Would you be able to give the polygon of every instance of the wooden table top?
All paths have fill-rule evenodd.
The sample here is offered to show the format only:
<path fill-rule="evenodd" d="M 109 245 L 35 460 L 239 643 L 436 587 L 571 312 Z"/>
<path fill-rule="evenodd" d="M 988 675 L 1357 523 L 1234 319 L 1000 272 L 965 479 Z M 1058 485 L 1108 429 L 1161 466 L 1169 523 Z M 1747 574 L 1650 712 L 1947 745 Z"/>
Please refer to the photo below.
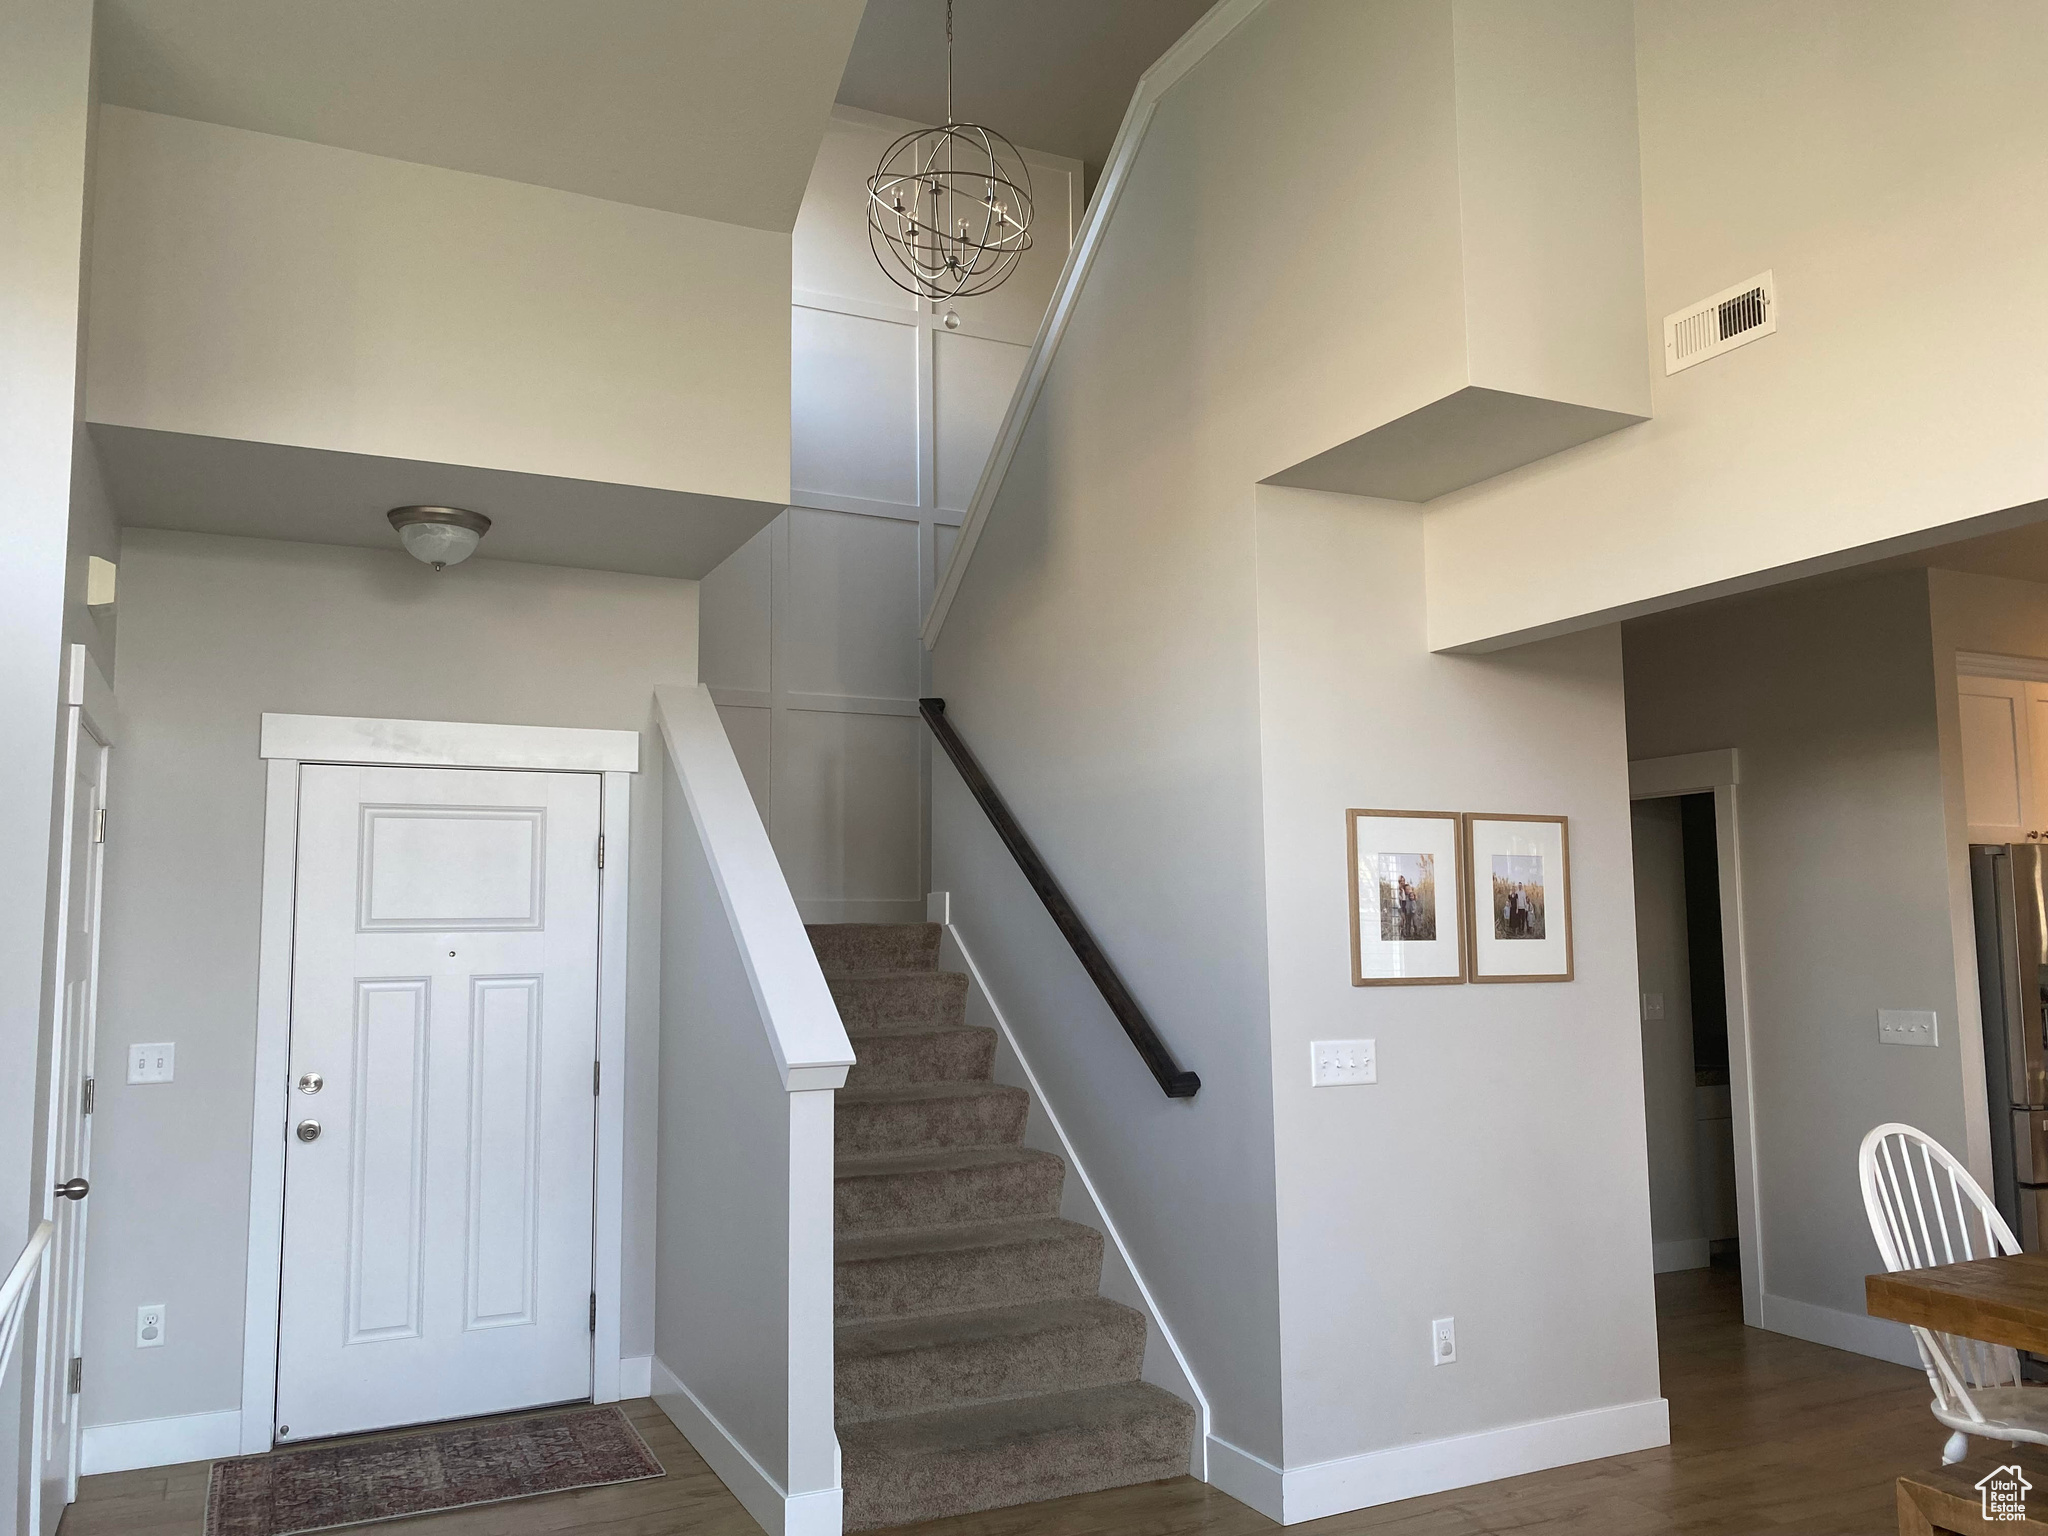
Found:
<path fill-rule="evenodd" d="M 2030 1253 L 1969 1261 L 1926 1269 L 1871 1275 L 1866 1278 L 1866 1304 L 1869 1315 L 2048 1355 L 2048 1255 Z"/>

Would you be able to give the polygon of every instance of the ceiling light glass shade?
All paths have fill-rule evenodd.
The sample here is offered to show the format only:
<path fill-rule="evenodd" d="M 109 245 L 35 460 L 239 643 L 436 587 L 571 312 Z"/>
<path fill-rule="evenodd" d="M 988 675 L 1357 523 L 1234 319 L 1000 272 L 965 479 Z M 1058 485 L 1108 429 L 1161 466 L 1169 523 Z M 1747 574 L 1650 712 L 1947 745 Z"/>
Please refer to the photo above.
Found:
<path fill-rule="evenodd" d="M 439 571 L 467 559 L 476 549 L 482 536 L 491 526 L 490 518 L 465 509 L 431 506 L 411 506 L 392 509 L 387 515 L 409 554 Z"/>

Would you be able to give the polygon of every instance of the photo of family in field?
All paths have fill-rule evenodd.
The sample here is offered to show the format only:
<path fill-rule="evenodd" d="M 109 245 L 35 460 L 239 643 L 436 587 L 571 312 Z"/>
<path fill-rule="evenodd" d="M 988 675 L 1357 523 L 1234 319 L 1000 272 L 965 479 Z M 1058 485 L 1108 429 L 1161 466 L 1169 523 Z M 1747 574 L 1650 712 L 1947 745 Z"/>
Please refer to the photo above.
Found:
<path fill-rule="evenodd" d="M 1379 895 L 1380 939 L 1387 941 L 1434 941 L 1437 937 L 1435 855 L 1423 853 L 1380 853 L 1376 861 Z"/>
<path fill-rule="evenodd" d="M 1496 854 L 1491 859 L 1492 881 L 1493 935 L 1496 940 L 1541 940 L 1545 938 L 1544 887 L 1543 859 L 1540 855 Z"/>

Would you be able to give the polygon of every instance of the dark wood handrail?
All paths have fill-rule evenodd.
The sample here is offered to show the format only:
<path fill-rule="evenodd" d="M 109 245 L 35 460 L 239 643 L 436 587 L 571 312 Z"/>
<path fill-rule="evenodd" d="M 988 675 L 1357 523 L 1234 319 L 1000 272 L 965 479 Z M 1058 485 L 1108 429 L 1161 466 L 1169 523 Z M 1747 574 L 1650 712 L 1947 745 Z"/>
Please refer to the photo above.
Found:
<path fill-rule="evenodd" d="M 1171 1098 L 1192 1098 L 1201 1086 L 1198 1075 L 1179 1066 L 1036 850 L 987 775 L 945 715 L 945 700 L 936 698 L 919 699 L 919 712 L 960 774 L 1082 965 L 1164 1092 Z"/>

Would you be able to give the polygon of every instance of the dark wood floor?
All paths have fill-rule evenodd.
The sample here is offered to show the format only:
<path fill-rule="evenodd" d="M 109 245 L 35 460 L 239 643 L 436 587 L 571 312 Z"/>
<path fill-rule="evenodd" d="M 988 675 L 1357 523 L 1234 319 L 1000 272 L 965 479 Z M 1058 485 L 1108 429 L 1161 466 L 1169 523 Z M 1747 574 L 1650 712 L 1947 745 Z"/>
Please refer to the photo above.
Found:
<path fill-rule="evenodd" d="M 1896 1530 L 1892 1481 L 1900 1472 L 1936 1467 L 1944 1433 L 1931 1417 L 1922 1373 L 1741 1326 L 1736 1278 L 1723 1270 L 1664 1275 L 1657 1281 L 1664 1391 L 1672 1406 L 1672 1446 L 1342 1515 L 1294 1528 L 1318 1536 L 1470 1536 L 1508 1532 L 1555 1536 L 1874 1536 Z M 392 1523 L 407 1536 L 755 1536 L 759 1530 L 657 1408 L 644 1400 L 624 1405 L 671 1475 L 660 1481 L 563 1494 Z M 903 1536 L 1242 1536 L 1274 1530 L 1272 1522 L 1199 1482 L 1183 1479 L 902 1528 Z M 86 1478 L 59 1536 L 196 1536 L 203 1516 L 207 1463 Z"/>

